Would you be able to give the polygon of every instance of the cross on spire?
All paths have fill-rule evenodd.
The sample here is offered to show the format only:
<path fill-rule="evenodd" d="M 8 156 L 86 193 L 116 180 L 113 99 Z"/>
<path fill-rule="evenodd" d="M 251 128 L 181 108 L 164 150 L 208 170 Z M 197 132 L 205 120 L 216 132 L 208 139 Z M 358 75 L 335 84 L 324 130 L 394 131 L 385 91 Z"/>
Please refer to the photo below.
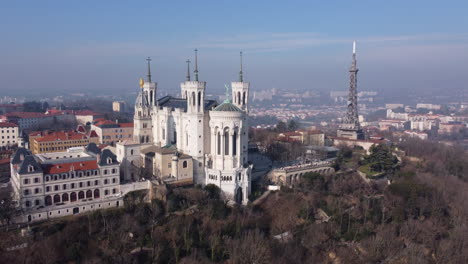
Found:
<path fill-rule="evenodd" d="M 151 73 L 150 66 L 151 58 L 149 57 L 145 60 L 147 60 L 148 70 L 147 77 L 147 81 L 151 83 Z"/>

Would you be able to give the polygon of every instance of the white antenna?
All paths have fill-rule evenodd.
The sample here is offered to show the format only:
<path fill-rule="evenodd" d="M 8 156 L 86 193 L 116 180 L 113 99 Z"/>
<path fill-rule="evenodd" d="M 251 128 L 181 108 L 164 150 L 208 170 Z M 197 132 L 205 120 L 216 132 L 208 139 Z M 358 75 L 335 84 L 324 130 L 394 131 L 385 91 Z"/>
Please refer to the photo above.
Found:
<path fill-rule="evenodd" d="M 353 41 L 353 54 L 356 54 L 356 41 Z"/>

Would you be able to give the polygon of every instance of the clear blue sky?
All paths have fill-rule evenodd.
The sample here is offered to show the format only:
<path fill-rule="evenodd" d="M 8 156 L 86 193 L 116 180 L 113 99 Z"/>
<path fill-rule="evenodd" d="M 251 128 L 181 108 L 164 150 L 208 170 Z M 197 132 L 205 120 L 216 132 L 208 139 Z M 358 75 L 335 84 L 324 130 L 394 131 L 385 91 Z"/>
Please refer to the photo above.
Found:
<path fill-rule="evenodd" d="M 3 1 L 0 11 L 0 92 L 37 90 L 90 91 L 100 89 L 120 93 L 138 90 L 138 78 L 145 76 L 145 57 L 153 57 L 153 75 L 162 90 L 177 91 L 185 75 L 185 60 L 193 57 L 193 48 L 199 48 L 200 78 L 206 81 L 208 90 L 223 90 L 223 84 L 236 79 L 238 70 L 238 51 L 244 50 L 245 76 L 251 83 L 253 89 L 276 88 L 280 89 L 301 88 L 313 90 L 338 90 L 347 88 L 347 69 L 350 63 L 352 40 L 358 41 L 359 90 L 429 90 L 442 91 L 468 89 L 468 1 L 219 1 L 15 1 Z"/>

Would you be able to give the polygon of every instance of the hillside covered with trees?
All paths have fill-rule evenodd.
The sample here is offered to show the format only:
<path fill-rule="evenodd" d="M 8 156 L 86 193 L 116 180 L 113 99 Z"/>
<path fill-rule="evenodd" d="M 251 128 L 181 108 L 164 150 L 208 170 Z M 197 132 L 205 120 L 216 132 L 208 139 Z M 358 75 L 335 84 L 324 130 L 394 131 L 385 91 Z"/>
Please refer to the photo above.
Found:
<path fill-rule="evenodd" d="M 374 151 L 383 157 L 361 155 L 359 151 L 344 150 L 340 155 L 341 169 L 333 176 L 323 176 L 313 173 L 305 175 L 299 184 L 267 195 L 246 207 L 228 206 L 220 197 L 219 188 L 212 186 L 169 190 L 165 199 L 144 202 L 145 193 L 133 193 L 126 197 L 125 207 L 109 210 L 104 210 L 71 218 L 64 218 L 32 226 L 29 235 L 21 237 L 18 230 L 1 231 L 0 246 L 0 257 L 4 263 L 468 263 L 468 203 L 468 179 L 467 154 L 460 150 L 436 144 L 407 141 L 396 147 L 406 153 L 398 167 L 394 167 L 393 156 L 385 156 L 389 153 L 379 149 Z M 356 171 L 345 167 L 354 160 L 363 164 L 371 164 L 376 170 L 391 168 L 390 182 L 381 180 L 366 182 Z M 9 247 L 27 242 L 27 248 L 7 251 Z"/>

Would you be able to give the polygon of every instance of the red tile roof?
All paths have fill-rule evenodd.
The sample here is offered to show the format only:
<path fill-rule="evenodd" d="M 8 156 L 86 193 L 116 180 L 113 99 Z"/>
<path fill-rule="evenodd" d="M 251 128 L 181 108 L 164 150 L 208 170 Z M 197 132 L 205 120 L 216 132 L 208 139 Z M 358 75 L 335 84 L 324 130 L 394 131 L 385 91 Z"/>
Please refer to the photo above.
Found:
<path fill-rule="evenodd" d="M 96 160 L 92 160 L 90 161 L 86 161 L 76 162 L 66 163 L 52 164 L 42 165 L 46 168 L 44 168 L 44 173 L 49 174 L 54 174 L 65 173 L 71 171 L 80 171 L 98 169 L 97 161 Z"/>
<path fill-rule="evenodd" d="M 94 122 L 94 125 L 99 127 L 103 125 L 114 125 L 118 124 L 114 122 L 109 120 L 100 120 L 96 122 Z"/>
<path fill-rule="evenodd" d="M 72 131 L 65 131 L 67 132 L 62 131 L 59 131 L 55 132 L 50 132 L 41 137 L 34 139 L 39 142 L 56 141 L 61 140 L 59 141 L 69 140 L 73 140 L 84 139 L 88 138 L 86 135 Z"/>
<path fill-rule="evenodd" d="M 89 135 L 89 137 L 98 137 L 97 133 L 95 132 L 97 131 L 92 130 Z"/>
<path fill-rule="evenodd" d="M 134 123 L 119 123 L 119 125 L 118 123 L 119 127 L 127 128 L 130 127 L 134 127 Z"/>
<path fill-rule="evenodd" d="M 7 122 L 0 122 L 0 127 L 18 127 L 18 125 L 13 123 Z"/>

